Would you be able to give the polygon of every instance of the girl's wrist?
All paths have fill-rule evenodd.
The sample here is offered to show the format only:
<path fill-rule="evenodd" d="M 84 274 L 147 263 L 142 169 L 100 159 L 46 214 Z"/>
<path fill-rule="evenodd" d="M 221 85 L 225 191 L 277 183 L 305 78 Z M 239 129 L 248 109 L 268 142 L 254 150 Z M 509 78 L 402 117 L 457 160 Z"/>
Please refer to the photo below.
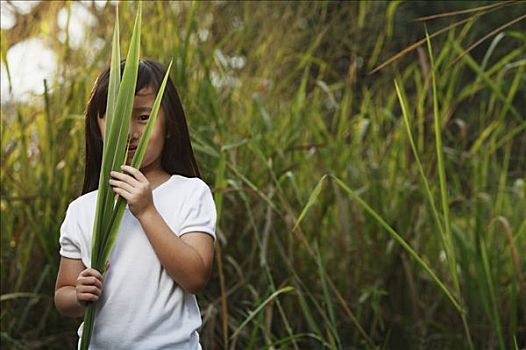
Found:
<path fill-rule="evenodd" d="M 157 214 L 158 216 L 158 213 L 154 205 L 151 205 L 146 208 L 141 212 L 136 215 L 137 220 L 142 224 L 147 221 L 151 219 L 153 216 Z"/>

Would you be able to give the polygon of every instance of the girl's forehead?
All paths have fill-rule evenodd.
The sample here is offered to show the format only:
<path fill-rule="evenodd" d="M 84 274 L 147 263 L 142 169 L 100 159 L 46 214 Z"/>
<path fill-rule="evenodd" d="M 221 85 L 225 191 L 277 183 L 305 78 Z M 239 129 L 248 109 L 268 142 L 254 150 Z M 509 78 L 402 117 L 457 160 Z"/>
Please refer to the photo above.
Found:
<path fill-rule="evenodd" d="M 156 95 L 152 89 L 150 88 L 144 88 L 139 91 L 135 96 L 134 105 L 134 107 L 140 107 L 144 105 L 152 106 L 155 100 L 156 96 Z"/>
<path fill-rule="evenodd" d="M 154 96 L 155 98 L 155 93 L 152 87 L 147 86 L 138 91 L 135 96 L 138 97 L 143 97 Z"/>

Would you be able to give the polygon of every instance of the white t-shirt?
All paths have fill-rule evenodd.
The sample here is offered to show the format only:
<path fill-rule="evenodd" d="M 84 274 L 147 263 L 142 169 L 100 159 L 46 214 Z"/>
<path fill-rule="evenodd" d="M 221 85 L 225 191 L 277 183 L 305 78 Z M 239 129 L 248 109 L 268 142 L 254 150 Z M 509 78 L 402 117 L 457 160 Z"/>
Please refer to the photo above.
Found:
<path fill-rule="evenodd" d="M 117 239 L 110 257 L 110 267 L 104 278 L 102 295 L 98 303 L 96 318 L 91 340 L 90 349 L 156 350 L 165 349 L 200 349 L 198 330 L 202 323 L 200 312 L 194 295 L 183 290 L 168 274 L 161 264 L 138 220 L 126 207 Z M 179 236 L 185 233 L 198 231 L 208 233 L 215 239 L 216 210 L 210 189 L 201 179 L 172 175 L 170 179 L 155 188 L 152 194 L 155 207 L 174 233 Z M 85 266 L 91 266 L 91 241 L 96 204 L 97 190 L 81 196 L 70 203 L 60 233 L 60 253 L 63 257 L 82 260 Z M 82 335 L 82 324 L 78 333 Z"/>

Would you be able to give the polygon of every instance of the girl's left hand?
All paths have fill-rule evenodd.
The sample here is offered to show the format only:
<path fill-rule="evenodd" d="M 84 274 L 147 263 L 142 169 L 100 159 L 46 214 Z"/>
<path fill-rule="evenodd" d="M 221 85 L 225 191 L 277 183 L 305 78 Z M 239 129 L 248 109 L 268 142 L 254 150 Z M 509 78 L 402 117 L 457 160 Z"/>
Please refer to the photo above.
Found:
<path fill-rule="evenodd" d="M 126 200 L 130 210 L 135 217 L 138 217 L 153 207 L 152 191 L 148 179 L 137 169 L 126 165 L 120 166 L 124 173 L 114 171 L 110 172 L 111 178 L 109 182 L 115 192 Z"/>

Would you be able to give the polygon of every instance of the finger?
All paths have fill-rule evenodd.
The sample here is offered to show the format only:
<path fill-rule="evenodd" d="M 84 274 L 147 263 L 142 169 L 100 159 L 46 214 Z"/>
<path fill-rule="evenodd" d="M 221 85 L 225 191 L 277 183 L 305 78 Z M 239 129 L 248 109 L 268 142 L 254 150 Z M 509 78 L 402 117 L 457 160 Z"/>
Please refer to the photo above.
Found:
<path fill-rule="evenodd" d="M 129 184 L 134 187 L 140 185 L 140 182 L 137 180 L 132 176 L 127 174 L 114 171 L 113 170 L 110 174 L 111 176 L 117 180 L 128 183 Z"/>
<path fill-rule="evenodd" d="M 80 277 L 78 280 L 78 286 L 94 286 L 98 288 L 102 288 L 102 281 L 96 278 L 96 277 L 91 276 L 89 277 Z"/>
<path fill-rule="evenodd" d="M 98 300 L 99 298 L 99 296 L 94 294 L 88 293 L 81 293 L 77 295 L 77 299 L 81 302 L 93 302 Z"/>
<path fill-rule="evenodd" d="M 117 187 L 113 187 L 113 191 L 126 200 L 129 201 L 132 195 L 131 193 L 126 191 L 121 188 Z"/>
<path fill-rule="evenodd" d="M 121 168 L 124 171 L 128 173 L 134 177 L 136 179 L 141 182 L 148 182 L 147 178 L 137 169 L 133 167 L 126 165 L 122 165 Z"/>
<path fill-rule="evenodd" d="M 92 294 L 98 296 L 102 295 L 101 294 L 101 289 L 97 287 L 93 286 L 80 286 L 77 288 L 77 292 L 80 294 Z"/>
<path fill-rule="evenodd" d="M 102 274 L 98 271 L 95 269 L 91 268 L 87 268 L 80 273 L 79 276 L 84 277 L 93 276 L 101 280 L 102 280 Z"/>
<path fill-rule="evenodd" d="M 110 178 L 109 183 L 114 189 L 116 187 L 121 188 L 128 192 L 132 193 L 135 192 L 135 188 L 127 182 L 111 179 Z"/>

